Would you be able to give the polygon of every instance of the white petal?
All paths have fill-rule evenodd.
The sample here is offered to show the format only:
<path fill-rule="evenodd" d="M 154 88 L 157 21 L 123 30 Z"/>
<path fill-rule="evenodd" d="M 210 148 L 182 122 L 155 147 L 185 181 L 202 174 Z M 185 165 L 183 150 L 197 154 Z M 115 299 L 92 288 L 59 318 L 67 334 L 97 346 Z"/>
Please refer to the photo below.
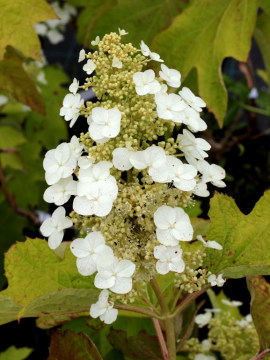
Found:
<path fill-rule="evenodd" d="M 107 309 L 105 313 L 100 316 L 100 319 L 106 324 L 110 324 L 112 323 L 117 319 L 118 311 L 117 309 Z"/>
<path fill-rule="evenodd" d="M 116 277 L 116 280 L 114 285 L 110 287 L 110 290 L 118 294 L 125 294 L 132 290 L 132 280 L 133 279 L 129 278 Z"/>
<path fill-rule="evenodd" d="M 97 268 L 95 263 L 92 257 L 90 256 L 89 256 L 82 258 L 78 258 L 76 261 L 77 268 L 79 273 L 85 276 L 89 276 L 96 272 Z"/>
<path fill-rule="evenodd" d="M 48 244 L 51 249 L 55 249 L 61 244 L 64 234 L 64 232 L 62 231 L 55 231 L 49 236 L 48 240 Z"/>

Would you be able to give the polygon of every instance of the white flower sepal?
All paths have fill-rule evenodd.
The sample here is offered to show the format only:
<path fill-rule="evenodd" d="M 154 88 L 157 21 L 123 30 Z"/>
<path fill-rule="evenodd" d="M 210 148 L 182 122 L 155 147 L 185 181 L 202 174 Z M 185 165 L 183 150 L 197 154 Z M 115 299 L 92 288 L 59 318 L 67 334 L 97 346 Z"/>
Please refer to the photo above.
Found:
<path fill-rule="evenodd" d="M 197 163 L 197 167 L 198 171 L 202 174 L 202 181 L 206 183 L 211 182 L 214 186 L 221 187 L 221 188 L 226 186 L 226 185 L 222 180 L 225 176 L 226 175 L 225 170 L 221 167 L 215 164 L 210 164 L 204 160 L 199 160 Z"/>
<path fill-rule="evenodd" d="M 97 271 L 97 263 L 99 255 L 113 255 L 113 250 L 109 246 L 105 245 L 105 241 L 103 235 L 99 232 L 92 232 L 84 238 L 79 238 L 72 241 L 70 245 L 71 252 L 77 257 L 76 265 L 79 273 L 85 276 L 91 275 Z"/>
<path fill-rule="evenodd" d="M 208 142 L 201 138 L 196 138 L 189 130 L 185 129 L 184 128 L 183 133 L 184 134 L 180 134 L 179 133 L 178 138 L 180 141 L 179 145 L 184 153 L 186 158 L 188 162 L 192 164 L 194 158 L 199 160 L 203 160 L 205 157 L 209 157 L 206 151 L 210 150 L 211 146 Z"/>
<path fill-rule="evenodd" d="M 181 250 L 179 245 L 171 247 L 167 247 L 163 245 L 159 245 L 154 248 L 154 257 L 158 260 L 156 264 L 156 269 L 159 274 L 166 274 L 170 271 L 171 271 L 179 273 L 183 272 L 185 268 L 185 264 L 182 258 L 182 250 Z"/>
<path fill-rule="evenodd" d="M 88 74 L 86 75 L 91 75 L 96 68 L 96 64 L 90 59 L 88 59 L 86 64 L 83 66 L 83 70 Z"/>
<path fill-rule="evenodd" d="M 148 55 L 152 60 L 160 62 L 164 62 L 164 60 L 160 59 L 160 55 L 154 52 L 151 52 L 148 46 L 142 41 L 141 41 L 140 45 L 142 54 L 147 57 Z"/>
<path fill-rule="evenodd" d="M 135 84 L 136 93 L 139 95 L 154 94 L 158 93 L 161 89 L 161 85 L 160 84 L 155 78 L 155 74 L 153 70 L 149 69 L 143 72 L 138 72 L 134 73 L 133 77 L 133 81 Z"/>
<path fill-rule="evenodd" d="M 204 247 L 209 248 L 215 249 L 218 250 L 222 250 L 223 248 L 220 244 L 215 241 L 205 241 L 202 236 L 203 235 L 197 235 L 196 239 L 202 242 Z"/>
<path fill-rule="evenodd" d="M 185 87 L 183 87 L 181 91 L 179 91 L 180 96 L 184 99 L 187 104 L 192 107 L 195 111 L 200 112 L 202 111 L 202 108 L 206 107 L 206 103 L 199 97 L 195 96 L 189 88 Z"/>
<path fill-rule="evenodd" d="M 117 148 L 112 151 L 113 159 L 112 161 L 115 168 L 122 171 L 126 171 L 130 170 L 133 166 L 129 159 L 130 159 L 130 157 L 133 152 L 126 148 Z"/>
<path fill-rule="evenodd" d="M 80 169 L 86 169 L 90 168 L 93 164 L 93 163 L 90 157 L 88 156 L 80 156 L 78 159 L 78 165 Z"/>
<path fill-rule="evenodd" d="M 72 156 L 77 159 L 80 157 L 82 152 L 84 148 L 84 145 L 81 145 L 79 142 L 78 138 L 74 135 L 73 135 L 69 144 L 70 146 Z"/>
<path fill-rule="evenodd" d="M 198 355 L 197 353 L 194 359 L 195 360 L 216 360 L 216 357 L 209 355 L 207 355 L 199 353 Z"/>
<path fill-rule="evenodd" d="M 127 32 L 123 29 L 118 28 L 119 34 L 121 36 L 127 35 L 129 33 Z"/>
<path fill-rule="evenodd" d="M 179 241 L 191 241 L 193 236 L 193 229 L 188 216 L 182 208 L 178 207 L 174 208 L 164 205 L 159 207 L 154 214 L 154 222 L 157 228 L 156 231 L 157 238 L 160 243 L 166 246 L 174 246 L 178 245 Z"/>
<path fill-rule="evenodd" d="M 219 274 L 217 277 L 215 274 L 211 274 L 208 278 L 208 282 L 212 285 L 210 286 L 215 286 L 222 287 L 226 281 L 227 280 L 223 278 L 223 274 Z"/>
<path fill-rule="evenodd" d="M 191 191 L 195 188 L 196 184 L 195 176 L 197 175 L 197 171 L 195 167 L 189 164 L 183 164 L 182 161 L 173 156 L 167 156 L 167 161 L 169 172 L 168 176 L 170 181 L 173 181 L 175 187 L 179 189 L 180 190 L 187 191 Z"/>
<path fill-rule="evenodd" d="M 69 178 L 61 179 L 55 184 L 46 189 L 43 196 L 44 200 L 49 203 L 54 203 L 58 206 L 60 206 L 64 204 L 69 200 L 72 195 L 76 195 L 77 193 L 77 182 L 73 180 L 72 176 L 67 177 Z"/>
<path fill-rule="evenodd" d="M 80 183 L 87 183 L 87 185 L 91 183 L 96 183 L 103 180 L 109 179 L 110 178 L 114 183 L 114 178 L 110 174 L 110 169 L 113 165 L 111 162 L 107 161 L 101 161 L 89 167 L 85 168 L 86 169 L 80 168 L 78 176 Z"/>
<path fill-rule="evenodd" d="M 86 56 L 86 53 L 84 49 L 81 49 L 79 53 L 79 57 L 78 62 L 80 62 L 84 60 L 85 60 Z"/>
<path fill-rule="evenodd" d="M 158 116 L 162 119 L 167 120 L 171 120 L 177 123 L 182 123 L 183 115 L 182 113 L 186 106 L 184 102 L 179 95 L 175 94 L 169 94 L 161 92 L 160 92 L 155 95 L 155 101 L 157 106 L 157 110 Z"/>
<path fill-rule="evenodd" d="M 135 264 L 128 260 L 123 260 L 119 261 L 115 256 L 100 256 L 98 260 L 97 266 L 98 272 L 95 277 L 94 283 L 97 288 L 104 289 L 109 289 L 114 292 L 118 294 L 125 294 L 129 292 L 132 288 L 132 276 L 135 271 Z"/>
<path fill-rule="evenodd" d="M 75 78 L 74 78 L 72 83 L 69 87 L 69 91 L 74 95 L 77 93 L 79 86 L 79 81 Z"/>
<path fill-rule="evenodd" d="M 115 107 L 108 110 L 102 107 L 97 107 L 92 110 L 92 114 L 89 129 L 90 137 L 95 141 L 105 140 L 106 141 L 117 136 L 119 134 L 120 130 L 121 116 L 121 112 Z"/>
<path fill-rule="evenodd" d="M 91 45 L 94 46 L 98 45 L 100 41 L 100 37 L 98 36 L 96 36 L 95 40 L 91 41 Z"/>
<path fill-rule="evenodd" d="M 49 150 L 46 154 L 43 162 L 43 166 L 45 170 L 45 178 L 48 185 L 52 185 L 57 183 L 61 178 L 66 178 L 70 176 L 74 171 L 76 167 L 77 162 L 75 158 L 73 157 L 71 152 L 70 145 L 66 143 L 62 143 L 55 149 Z"/>
<path fill-rule="evenodd" d="M 195 322 L 198 326 L 200 328 L 205 327 L 203 326 L 208 325 L 212 317 L 212 312 L 208 311 L 207 310 L 204 314 L 200 314 L 196 315 L 195 320 Z"/>
<path fill-rule="evenodd" d="M 167 82 L 168 85 L 175 88 L 179 88 L 181 84 L 181 75 L 179 71 L 174 69 L 169 69 L 165 64 L 161 64 L 161 69 L 163 70 L 159 71 L 159 73 L 160 77 Z"/>
<path fill-rule="evenodd" d="M 251 328 L 252 320 L 253 322 L 251 314 L 247 314 L 249 315 L 246 315 L 244 319 L 240 320 L 237 320 L 236 323 L 242 328 Z"/>
<path fill-rule="evenodd" d="M 71 220 L 67 217 L 65 215 L 65 211 L 64 207 L 59 207 L 53 212 L 52 216 L 44 221 L 40 228 L 40 232 L 41 232 L 43 236 L 48 237 L 48 244 L 51 249 L 55 249 L 59 246 L 62 241 L 64 234 L 64 229 L 71 227 L 73 224 Z"/>
<path fill-rule="evenodd" d="M 232 307 L 238 307 L 243 305 L 244 304 L 240 301 L 232 300 L 231 301 L 226 299 L 222 299 L 221 302 L 226 305 Z"/>
<path fill-rule="evenodd" d="M 114 67 L 120 69 L 121 69 L 123 65 L 121 61 L 120 61 L 118 57 L 114 56 L 112 62 L 112 67 Z"/>
<path fill-rule="evenodd" d="M 76 95 L 71 94 L 67 94 L 64 99 L 63 101 L 63 105 L 60 110 L 60 115 L 63 116 L 66 121 L 71 121 L 70 123 L 70 127 L 72 127 L 78 118 L 80 114 L 80 107 L 83 105 L 84 101 L 81 97 L 80 94 L 74 94 Z"/>
<path fill-rule="evenodd" d="M 104 321 L 105 324 L 109 324 L 113 323 L 116 319 L 118 314 L 118 310 L 113 308 L 114 303 L 109 301 L 108 300 L 109 294 L 108 290 L 102 290 L 96 303 L 91 305 L 90 310 L 90 314 L 92 318 L 95 318 L 100 317 L 100 321 Z"/>
<path fill-rule="evenodd" d="M 193 132 L 197 132 L 206 130 L 207 126 L 207 125 L 204 120 L 200 118 L 200 114 L 192 108 L 185 104 L 183 100 L 182 100 L 184 104 L 184 108 L 181 114 L 180 115 L 179 122 L 184 124 Z"/>

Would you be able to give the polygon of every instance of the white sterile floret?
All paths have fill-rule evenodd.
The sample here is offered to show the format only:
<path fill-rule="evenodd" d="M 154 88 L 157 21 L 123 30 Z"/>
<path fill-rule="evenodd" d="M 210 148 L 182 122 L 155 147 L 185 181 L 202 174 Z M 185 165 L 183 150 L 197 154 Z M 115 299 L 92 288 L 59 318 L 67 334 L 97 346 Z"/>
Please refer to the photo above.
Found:
<path fill-rule="evenodd" d="M 123 29 L 118 28 L 119 34 L 121 36 L 127 35 L 128 33 Z"/>
<path fill-rule="evenodd" d="M 162 274 L 166 274 L 170 271 L 176 272 L 179 273 L 183 272 L 185 268 L 185 264 L 182 258 L 182 250 L 181 250 L 179 245 L 175 246 L 169 246 L 159 245 L 154 248 L 154 257 L 158 260 L 156 264 L 156 269 L 158 273 Z"/>
<path fill-rule="evenodd" d="M 72 176 L 67 177 L 69 178 L 61 179 L 55 184 L 46 189 L 43 196 L 44 200 L 49 203 L 54 203 L 58 206 L 65 204 L 70 198 L 72 195 L 76 195 L 77 193 L 77 182 L 73 180 Z"/>
<path fill-rule="evenodd" d="M 211 164 L 211 165 L 207 162 L 203 160 L 201 160 L 197 162 L 197 167 L 198 171 L 202 174 L 202 181 L 206 183 L 211 182 L 214 186 L 221 187 L 221 188 L 226 186 L 226 184 L 221 180 L 224 179 L 226 174 L 224 169 L 221 167 L 215 164 Z"/>
<path fill-rule="evenodd" d="M 75 212 L 81 215 L 94 215 L 102 217 L 108 215 L 112 208 L 113 203 L 117 196 L 118 192 L 118 188 L 115 180 L 113 176 L 109 176 L 106 180 L 101 180 L 97 182 L 91 183 L 79 181 L 77 187 L 77 192 L 78 196 L 76 196 L 73 202 L 73 207 Z"/>
<path fill-rule="evenodd" d="M 87 184 L 93 183 L 110 178 L 114 178 L 110 175 L 110 168 L 114 165 L 110 162 L 106 161 L 102 161 L 100 162 L 95 164 L 90 167 L 86 168 L 87 169 L 80 168 L 78 176 L 80 182 L 84 182 L 89 183 Z"/>
<path fill-rule="evenodd" d="M 45 158 L 43 162 L 43 166 L 45 170 L 45 178 L 48 185 L 52 185 L 57 183 L 61 178 L 66 178 L 70 176 L 75 170 L 77 161 L 74 157 L 71 152 L 70 145 L 66 143 L 61 143 L 63 144 L 58 145 L 56 149 L 50 150 L 46 153 Z"/>
<path fill-rule="evenodd" d="M 122 63 L 119 59 L 118 57 L 114 56 L 112 62 L 112 67 L 118 68 L 118 69 L 122 68 Z"/>
<path fill-rule="evenodd" d="M 142 54 L 145 56 L 149 56 L 152 60 L 160 62 L 162 62 L 165 60 L 160 59 L 160 55 L 154 52 L 151 52 L 148 46 L 142 41 L 141 41 L 140 45 Z"/>
<path fill-rule="evenodd" d="M 84 148 L 84 145 L 81 145 L 78 139 L 74 134 L 71 139 L 70 143 L 69 143 L 72 156 L 74 156 L 77 160 L 80 157 L 82 152 Z"/>
<path fill-rule="evenodd" d="M 251 323 L 253 322 L 251 314 L 247 314 L 249 315 L 246 315 L 244 319 L 240 320 L 237 320 L 236 323 L 242 328 L 251 328 Z"/>
<path fill-rule="evenodd" d="M 238 307 L 243 305 L 244 304 L 240 301 L 233 300 L 231 301 L 226 299 L 222 299 L 221 302 L 226 305 L 232 307 Z"/>
<path fill-rule="evenodd" d="M 0 95 L 0 106 L 5 105 L 8 101 L 8 97 L 4 96 L 5 95 Z"/>
<path fill-rule="evenodd" d="M 135 84 L 136 93 L 139 95 L 154 94 L 158 93 L 161 89 L 161 85 L 160 84 L 155 78 L 155 74 L 153 70 L 149 69 L 143 72 L 138 72 L 134 73 L 133 77 L 133 81 Z"/>
<path fill-rule="evenodd" d="M 209 324 L 210 321 L 212 317 L 212 313 L 208 311 L 207 310 L 204 314 L 200 314 L 196 315 L 195 319 L 195 323 L 197 324 L 199 328 L 201 328 L 208 324 Z"/>
<path fill-rule="evenodd" d="M 108 110 L 102 107 L 97 107 L 92 110 L 92 114 L 89 129 L 90 137 L 95 141 L 104 140 L 102 139 L 108 140 L 115 137 L 119 134 L 120 130 L 121 116 L 121 112 L 115 107 Z"/>
<path fill-rule="evenodd" d="M 211 349 L 212 345 L 211 341 L 208 339 L 206 339 L 201 342 L 201 346 L 203 351 L 209 351 Z"/>
<path fill-rule="evenodd" d="M 72 127 L 78 118 L 80 114 L 80 107 L 83 105 L 84 101 L 81 97 L 80 94 L 74 94 L 76 95 L 71 94 L 67 94 L 64 99 L 63 101 L 63 105 L 60 110 L 60 115 L 63 116 L 66 121 L 71 121 L 70 126 L 71 127 Z"/>
<path fill-rule="evenodd" d="M 222 287 L 226 281 L 227 280 L 223 278 L 223 274 L 219 274 L 217 277 L 215 274 L 211 274 L 208 278 L 208 282 L 212 285 L 210 286 L 215 286 Z"/>
<path fill-rule="evenodd" d="M 201 354 L 197 354 L 194 359 L 195 360 L 216 360 L 216 357 L 208 355 L 203 354 L 199 353 Z"/>
<path fill-rule="evenodd" d="M 197 235 L 196 239 L 202 242 L 204 247 L 208 248 L 212 248 L 218 250 L 222 250 L 223 248 L 220 244 L 215 241 L 205 241 L 202 236 L 203 235 Z"/>
<path fill-rule="evenodd" d="M 93 73 L 93 72 L 96 68 L 96 64 L 90 59 L 88 59 L 86 64 L 83 66 L 83 70 L 89 75 Z"/>
<path fill-rule="evenodd" d="M 157 238 L 160 243 L 166 246 L 174 246 L 178 245 L 179 241 L 191 241 L 193 236 L 193 229 L 190 220 L 188 216 L 182 208 L 178 207 L 174 208 L 164 205 L 159 207 L 154 214 L 154 222 L 157 228 L 156 231 Z"/>
<path fill-rule="evenodd" d="M 96 303 L 91 305 L 90 310 L 90 315 L 93 319 L 94 318 L 100 317 L 100 321 L 104 321 L 105 324 L 109 324 L 113 323 L 116 319 L 118 314 L 118 310 L 113 308 L 114 304 L 113 302 L 108 301 L 109 294 L 108 290 L 102 290 Z"/>
<path fill-rule="evenodd" d="M 182 151 L 184 152 L 186 160 L 190 163 L 191 162 L 192 164 L 193 159 L 203 160 L 206 157 L 208 157 L 208 153 L 204 152 L 210 150 L 211 146 L 208 142 L 201 138 L 196 138 L 189 130 L 185 129 L 184 129 L 182 134 L 178 134 L 178 140 L 180 140 L 179 146 L 180 146 Z"/>
<path fill-rule="evenodd" d="M 78 166 L 82 169 L 86 169 L 92 166 L 93 164 L 93 163 L 90 157 L 88 156 L 80 156 L 78 160 Z"/>
<path fill-rule="evenodd" d="M 184 100 L 185 100 L 185 102 L 195 110 L 199 112 L 201 112 L 203 107 L 206 107 L 206 103 L 199 97 L 195 96 L 189 88 L 185 87 L 184 86 L 180 92 L 179 90 L 179 93 Z"/>
<path fill-rule="evenodd" d="M 61 32 L 56 29 L 50 29 L 47 33 L 46 35 L 50 43 L 54 44 L 54 45 L 64 40 L 64 36 Z"/>
<path fill-rule="evenodd" d="M 163 148 L 153 145 L 152 146 L 143 151 L 132 152 L 130 155 L 129 160 L 135 169 L 142 170 L 149 166 L 148 173 L 154 181 L 159 182 L 167 182 L 168 178 L 168 168 L 166 160 L 166 154 Z"/>
<path fill-rule="evenodd" d="M 94 46 L 98 45 L 100 41 L 100 37 L 98 36 L 96 36 L 95 40 L 91 41 L 91 45 Z"/>
<path fill-rule="evenodd" d="M 186 125 L 190 130 L 190 131 L 195 132 L 204 131 L 207 127 L 205 121 L 200 118 L 200 114 L 196 111 L 184 103 L 184 101 L 183 100 L 184 106 L 184 108 L 181 114 L 180 118 L 180 122 Z"/>
<path fill-rule="evenodd" d="M 125 294 L 129 292 L 132 288 L 132 276 L 135 271 L 135 264 L 128 260 L 123 260 L 119 261 L 115 256 L 103 256 L 99 258 L 97 265 L 98 272 L 95 278 L 94 283 L 97 288 L 104 289 L 109 289 L 114 292 L 118 294 Z"/>
<path fill-rule="evenodd" d="M 105 241 L 103 235 L 99 232 L 92 232 L 84 238 L 78 238 L 72 241 L 70 245 L 71 252 L 77 257 L 76 263 L 77 267 L 79 273 L 85 276 L 91 275 L 97 271 L 97 265 L 98 257 L 102 255 L 106 256 L 107 255 L 113 255 L 113 250 L 109 246 L 105 245 Z"/>
<path fill-rule="evenodd" d="M 198 196 L 203 197 L 207 197 L 211 194 L 210 193 L 207 189 L 207 184 L 200 179 L 197 179 L 197 182 L 195 188 L 193 189 L 193 193 Z"/>
<path fill-rule="evenodd" d="M 112 151 L 113 159 L 112 161 L 115 168 L 119 170 L 124 171 L 130 170 L 133 166 L 129 159 L 131 155 L 133 152 L 126 148 L 117 148 Z"/>
<path fill-rule="evenodd" d="M 86 56 L 86 53 L 84 49 L 81 49 L 79 53 L 79 57 L 78 62 L 83 62 L 81 61 L 85 60 Z"/>
<path fill-rule="evenodd" d="M 195 188 L 196 184 L 195 176 L 197 175 L 197 171 L 195 167 L 189 164 L 183 164 L 182 161 L 173 156 L 167 156 L 168 175 L 170 181 L 173 181 L 174 186 L 179 189 L 185 191 L 191 191 Z"/>
<path fill-rule="evenodd" d="M 79 81 L 75 78 L 74 78 L 72 83 L 69 87 L 69 91 L 75 95 L 77 93 L 79 86 Z"/>
<path fill-rule="evenodd" d="M 65 215 L 65 211 L 64 207 L 58 207 L 53 213 L 51 218 L 45 220 L 41 226 L 40 228 L 40 232 L 41 232 L 43 236 L 48 237 L 48 244 L 51 249 L 55 249 L 59 246 L 62 241 L 64 234 L 64 229 L 71 227 L 73 224 L 71 220 L 67 217 Z"/>
<path fill-rule="evenodd" d="M 155 95 L 155 101 L 157 106 L 157 110 L 158 116 L 162 119 L 167 120 L 171 120 L 177 123 L 182 123 L 182 114 L 181 114 L 185 107 L 184 101 L 181 98 L 181 97 L 175 94 L 169 94 L 160 92 Z"/>
<path fill-rule="evenodd" d="M 169 86 L 176 88 L 180 87 L 181 83 L 181 75 L 179 71 L 174 69 L 169 69 L 166 65 L 162 64 L 161 65 L 161 71 L 159 71 L 159 74 L 162 79 L 166 81 Z"/>

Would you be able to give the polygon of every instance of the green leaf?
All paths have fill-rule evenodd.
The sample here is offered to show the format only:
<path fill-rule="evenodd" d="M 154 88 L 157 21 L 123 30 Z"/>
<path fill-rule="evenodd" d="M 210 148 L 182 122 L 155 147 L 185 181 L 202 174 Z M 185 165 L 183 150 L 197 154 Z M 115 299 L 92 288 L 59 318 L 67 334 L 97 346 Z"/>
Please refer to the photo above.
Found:
<path fill-rule="evenodd" d="M 66 140 L 68 135 L 66 122 L 64 120 L 59 114 L 63 99 L 67 93 L 67 90 L 62 87 L 61 84 L 70 82 L 69 78 L 59 69 L 52 66 L 44 67 L 45 76 L 47 83 L 46 85 L 40 85 L 42 96 L 45 103 L 46 114 L 43 116 L 34 112 L 30 113 L 26 123 L 26 135 L 28 139 L 33 139 L 43 145 L 48 149 L 56 147 L 59 143 L 60 140 Z"/>
<path fill-rule="evenodd" d="M 37 111 L 44 114 L 45 110 L 43 100 L 34 83 L 30 78 L 24 69 L 23 64 L 24 58 L 20 55 L 12 48 L 8 47 L 6 51 L 4 60 L 0 64 L 0 92 L 6 92 L 13 96 L 16 100 L 25 104 Z M 1 7 L 1 3 L 4 0 L 0 0 L 0 9 Z M 22 33 L 21 29 L 20 31 L 21 35 Z M 1 50 L 1 44 L 0 46 L 0 52 Z M 22 35 L 25 37 L 25 34 Z"/>
<path fill-rule="evenodd" d="M 223 273 L 225 277 L 235 278 L 239 278 L 251 275 L 266 275 L 270 274 L 270 258 L 269 254 L 270 244 L 270 220 L 269 216 L 270 210 L 270 191 L 266 191 L 263 197 L 260 198 L 253 210 L 249 215 L 242 214 L 236 205 L 233 199 L 225 195 L 217 194 L 211 199 L 209 215 L 211 221 L 211 225 L 208 234 L 208 239 L 215 240 L 223 246 L 223 250 L 206 249 L 207 256 L 204 264 L 213 274 Z"/>
<path fill-rule="evenodd" d="M 118 28 L 124 29 L 129 33 L 125 37 L 125 41 L 130 42 L 137 46 L 142 39 L 149 44 L 155 35 L 170 25 L 173 19 L 187 4 L 185 1 L 177 1 L 155 0 L 154 2 L 151 0 L 96 0 L 92 1 L 84 0 L 79 1 L 79 3 L 75 0 L 70 2 L 76 6 L 84 6 L 85 8 L 80 15 L 78 19 L 78 41 L 88 47 L 90 43 L 97 35 L 102 36 L 113 31 L 118 32 Z"/>
<path fill-rule="evenodd" d="M 57 19 L 57 17 L 52 9 L 45 0 L 28 0 L 27 3 L 23 0 L 10 1 L 0 0 L 1 18 L 0 39 L 1 37 L 0 50 L 0 61 L 3 59 L 5 48 L 9 45 L 18 49 L 24 53 L 27 57 L 31 57 L 37 60 L 40 60 L 40 43 L 39 38 L 35 31 L 34 26 L 35 23 L 52 19 Z"/>
<path fill-rule="evenodd" d="M 63 332 L 59 330 L 54 332 L 52 336 L 49 351 L 49 355 L 48 360 L 57 360 L 61 359 L 70 360 L 103 360 L 95 345 L 87 335 L 83 333 L 78 334 L 78 333 L 68 330 Z"/>
<path fill-rule="evenodd" d="M 162 359 L 158 342 L 157 338 L 148 334 L 144 331 L 140 332 L 136 337 L 128 337 L 125 331 L 120 330 L 116 330 L 111 328 L 109 333 L 108 338 L 113 347 L 122 351 L 124 355 L 133 360 L 138 360 L 136 359 L 145 360 L 160 360 Z"/>
<path fill-rule="evenodd" d="M 261 276 L 253 276 L 248 278 L 248 286 L 251 296 L 251 312 L 253 321 L 259 338 L 260 346 L 260 352 L 266 349 L 270 348 L 270 286 L 268 282 Z"/>
<path fill-rule="evenodd" d="M 267 78 L 270 79 L 270 10 L 269 13 L 264 13 L 259 15 L 257 21 L 256 28 L 254 34 L 255 40 L 259 48 L 262 55 L 265 67 L 267 74 Z"/>
<path fill-rule="evenodd" d="M 11 127 L 7 126 L 0 126 L 0 148 L 14 148 L 21 144 L 25 143 L 26 141 L 25 136 L 24 138 L 23 134 L 18 131 L 17 131 Z"/>
<path fill-rule="evenodd" d="M 257 105 L 261 108 L 269 112 L 270 115 L 270 102 L 269 93 L 265 91 L 260 91 L 257 99 L 256 100 Z"/>
<path fill-rule="evenodd" d="M 17 315 L 22 306 L 21 305 L 14 302 L 11 297 L 5 296 L 1 296 L 1 293 L 0 295 L 0 325 L 8 323 L 17 319 Z"/>
<path fill-rule="evenodd" d="M 227 100 L 227 96 L 221 74 L 221 64 L 225 57 L 233 57 L 240 61 L 246 61 L 251 45 L 251 38 L 254 30 L 257 14 L 258 0 L 198 0 L 176 17 L 170 27 L 156 36 L 153 43 L 153 49 L 159 53 L 169 67 L 178 68 L 184 77 L 190 72 L 192 68 L 196 68 L 198 75 L 198 83 L 200 95 L 206 102 L 209 110 L 213 112 L 221 126 L 226 112 Z"/>
<path fill-rule="evenodd" d="M 13 346 L 12 346 L 5 350 L 4 352 L 0 353 L 0 360 L 23 360 L 27 358 L 32 352 L 33 350 L 29 348 L 23 347 L 25 348 L 17 348 Z"/>
<path fill-rule="evenodd" d="M 267 13 L 268 13 L 269 16 L 270 14 L 270 2 L 267 0 L 260 0 L 259 4 L 262 9 Z"/>
<path fill-rule="evenodd" d="M 16 317 L 41 317 L 40 323 L 42 327 L 46 328 L 74 318 L 83 316 L 88 314 L 91 303 L 96 302 L 98 295 L 98 291 L 93 284 L 93 278 L 84 277 L 79 274 L 76 268 L 76 259 L 71 253 L 68 247 L 66 251 L 64 259 L 59 258 L 48 246 L 46 240 L 36 239 L 28 239 L 23 243 L 18 243 L 10 248 L 5 257 L 5 269 L 9 284 L 8 288 L 0 293 L 0 296 L 7 296 L 11 297 L 14 303 L 23 305 Z"/>

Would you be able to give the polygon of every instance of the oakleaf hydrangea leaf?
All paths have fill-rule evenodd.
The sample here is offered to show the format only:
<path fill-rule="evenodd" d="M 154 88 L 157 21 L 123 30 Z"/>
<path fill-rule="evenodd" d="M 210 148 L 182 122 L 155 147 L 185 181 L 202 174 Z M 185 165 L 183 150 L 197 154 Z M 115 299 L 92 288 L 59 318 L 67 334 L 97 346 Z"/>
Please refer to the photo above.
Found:
<path fill-rule="evenodd" d="M 27 57 L 31 57 L 40 61 L 40 42 L 38 36 L 35 31 L 34 26 L 35 23 L 45 21 L 51 19 L 57 19 L 57 17 L 52 9 L 45 0 L 28 0 L 27 3 L 23 0 L 8 1 L 4 0 L 0 0 L 1 18 L 1 24 L 0 35 L 1 39 L 0 48 L 0 61 L 3 59 L 5 48 L 9 45 L 18 49 L 24 53 Z"/>
<path fill-rule="evenodd" d="M 24 347 L 22 348 L 17 348 L 13 346 L 12 346 L 5 350 L 4 352 L 0 353 L 0 360 L 23 360 L 27 358 L 31 353 L 33 350 L 29 348 Z"/>
<path fill-rule="evenodd" d="M 211 199 L 209 215 L 211 220 L 211 225 L 208 234 L 207 239 L 216 241 L 224 247 L 220 252 L 210 248 L 206 250 L 207 256 L 204 265 L 214 274 L 223 273 L 225 277 L 235 278 L 239 278 L 251 275 L 270 275 L 270 258 L 269 254 L 270 242 L 270 220 L 269 216 L 270 210 L 270 191 L 267 191 L 259 200 L 250 214 L 246 215 L 242 214 L 232 198 L 221 194 L 217 194 Z"/>
<path fill-rule="evenodd" d="M 179 69 L 184 77 L 190 72 L 192 68 L 196 68 L 198 75 L 198 83 L 200 95 L 207 104 L 210 111 L 212 111 L 221 126 L 226 111 L 227 103 L 227 97 L 221 74 L 221 64 L 225 57 L 233 57 L 240 61 L 246 61 L 251 44 L 251 39 L 256 23 L 258 0 L 198 0 L 176 17 L 171 25 L 154 39 L 153 46 L 153 50 L 159 53 L 161 57 L 169 67 L 175 68 Z"/>

